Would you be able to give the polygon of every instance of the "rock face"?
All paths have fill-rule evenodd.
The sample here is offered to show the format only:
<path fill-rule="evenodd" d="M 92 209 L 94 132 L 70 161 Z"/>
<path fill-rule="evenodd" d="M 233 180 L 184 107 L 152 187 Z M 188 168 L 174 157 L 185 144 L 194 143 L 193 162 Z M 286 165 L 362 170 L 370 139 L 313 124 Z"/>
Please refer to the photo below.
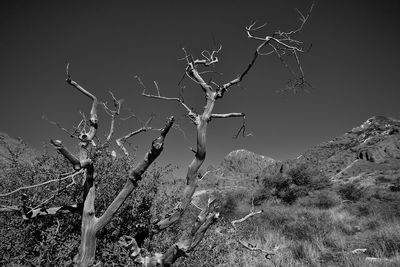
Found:
<path fill-rule="evenodd" d="M 201 184 L 200 188 L 204 190 L 206 189 L 215 188 L 218 190 L 227 191 L 240 189 L 249 190 L 259 187 L 261 181 L 259 178 L 260 173 L 268 166 L 277 162 L 274 159 L 261 155 L 252 152 L 244 149 L 240 149 L 231 152 L 227 155 L 224 158 L 220 165 L 215 167 L 209 166 L 207 176 Z"/>
<path fill-rule="evenodd" d="M 250 151 L 244 149 L 240 149 L 231 152 L 224 158 L 221 164 L 225 175 L 232 174 L 244 174 L 250 176 L 255 175 L 261 171 L 266 167 L 276 162 L 274 159 L 261 155 L 256 154 Z"/>
<path fill-rule="evenodd" d="M 262 175 L 265 176 L 276 174 L 278 172 L 284 172 L 295 165 L 301 164 L 305 164 L 322 172 L 336 182 L 342 182 L 351 181 L 355 179 L 365 179 L 371 182 L 378 177 L 385 177 L 389 179 L 393 179 L 400 174 L 400 121 L 395 119 L 381 116 L 375 116 L 364 122 L 364 123 L 341 136 L 337 137 L 330 141 L 318 145 L 308 150 L 296 159 L 289 160 L 271 165 L 263 170 Z"/>

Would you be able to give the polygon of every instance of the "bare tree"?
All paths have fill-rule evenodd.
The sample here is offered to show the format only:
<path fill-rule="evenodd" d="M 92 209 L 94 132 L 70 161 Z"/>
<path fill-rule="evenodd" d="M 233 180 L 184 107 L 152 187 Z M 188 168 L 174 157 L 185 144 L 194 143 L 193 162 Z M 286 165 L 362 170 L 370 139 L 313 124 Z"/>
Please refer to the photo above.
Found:
<path fill-rule="evenodd" d="M 119 193 L 101 216 L 95 217 L 95 167 L 93 163 L 91 151 L 103 148 L 106 144 L 110 143 L 114 133 L 115 117 L 119 115 L 122 102 L 111 93 L 115 110 L 110 108 L 105 103 L 99 102 L 96 96 L 84 88 L 72 79 L 67 66 L 67 83 L 89 98 L 92 102 L 89 120 L 84 117 L 72 133 L 67 132 L 79 140 L 79 156 L 74 155 L 58 140 L 50 140 L 55 149 L 65 157 L 72 166 L 73 171 L 61 176 L 63 180 L 71 179 L 71 184 L 76 184 L 75 177 L 84 174 L 81 202 L 70 206 L 64 206 L 45 209 L 40 205 L 35 208 L 28 209 L 22 200 L 22 213 L 25 219 L 33 218 L 39 215 L 46 215 L 64 212 L 74 212 L 82 215 L 81 228 L 81 237 L 79 251 L 74 260 L 77 266 L 89 266 L 95 262 L 96 234 L 108 224 L 137 185 L 150 165 L 162 152 L 165 138 L 174 123 L 174 117 L 168 118 L 164 127 L 160 129 L 155 129 L 150 126 L 151 118 L 142 124 L 141 128 L 115 140 L 125 156 L 130 156 L 124 144 L 126 140 L 142 132 L 150 130 L 156 130 L 160 132 L 160 136 L 153 141 L 143 160 L 130 170 L 124 186 Z M 218 55 L 223 46 L 211 51 L 203 50 L 200 58 L 196 58 L 183 48 L 185 67 L 185 76 L 203 91 L 206 103 L 201 113 L 196 112 L 180 97 L 167 97 L 161 95 L 158 84 L 154 82 L 156 94 L 149 93 L 146 87 L 139 77 L 135 76 L 143 90 L 142 95 L 149 98 L 179 103 L 185 111 L 187 118 L 196 126 L 197 147 L 193 149 L 194 157 L 188 167 L 186 178 L 186 185 L 182 193 L 179 204 L 163 217 L 149 226 L 150 237 L 178 223 L 186 215 L 201 177 L 199 171 L 206 158 L 207 136 L 207 126 L 214 119 L 243 118 L 243 123 L 235 137 L 246 136 L 245 116 L 244 112 L 233 112 L 221 114 L 213 113 L 217 101 L 223 98 L 230 88 L 239 85 L 253 67 L 259 56 L 270 55 L 276 55 L 291 72 L 293 77 L 288 84 L 288 89 L 294 90 L 303 89 L 308 86 L 298 54 L 307 51 L 302 42 L 295 37 L 301 31 L 313 8 L 314 3 L 305 17 L 299 10 L 301 23 L 299 27 L 290 31 L 279 31 L 263 36 L 255 35 L 266 25 L 256 26 L 255 22 L 245 28 L 247 36 L 251 39 L 260 42 L 253 54 L 248 65 L 238 76 L 221 84 L 206 78 L 207 68 L 212 67 L 220 61 Z M 194 250 L 203 238 L 208 228 L 215 222 L 219 215 L 216 206 L 216 199 L 211 197 L 198 215 L 196 220 L 187 231 L 183 233 L 177 242 L 173 244 L 164 253 L 150 253 L 139 247 L 134 237 L 125 236 L 121 238 L 120 244 L 131 250 L 131 257 L 144 266 L 170 266 L 179 258 L 187 255 Z M 109 132 L 103 144 L 97 143 L 96 138 L 99 123 L 97 110 L 100 104 L 112 118 Z M 41 186 L 53 182 L 51 180 L 40 184 L 19 188 L 0 196 L 5 197 L 23 190 Z M 293 55 L 297 71 L 290 68 L 284 57 Z M 260 212 L 252 212 L 246 217 L 231 224 L 234 225 Z M 19 210 L 14 206 L 2 207 L 2 210 Z M 247 249 L 255 249 L 244 244 Z M 52 196 L 45 202 L 51 201 Z"/>

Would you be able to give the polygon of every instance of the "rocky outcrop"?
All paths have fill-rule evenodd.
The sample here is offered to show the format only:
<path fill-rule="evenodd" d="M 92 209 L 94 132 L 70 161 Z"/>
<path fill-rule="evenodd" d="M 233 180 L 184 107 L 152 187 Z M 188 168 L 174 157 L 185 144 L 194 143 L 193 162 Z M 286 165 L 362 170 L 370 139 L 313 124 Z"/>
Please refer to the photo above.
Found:
<path fill-rule="evenodd" d="M 221 166 L 225 175 L 234 174 L 243 174 L 249 176 L 253 176 L 261 172 L 265 168 L 270 165 L 276 162 L 274 159 L 261 155 L 252 152 L 244 149 L 241 149 L 230 152 L 223 160 Z"/>
<path fill-rule="evenodd" d="M 202 193 L 195 197 L 203 199 L 208 193 L 216 191 L 220 193 L 226 192 L 243 190 L 249 192 L 259 187 L 261 182 L 260 175 L 263 169 L 264 169 L 271 165 L 278 163 L 278 161 L 268 157 L 254 153 L 244 149 L 240 149 L 231 152 L 225 156 L 221 163 L 217 166 L 209 166 L 207 170 L 202 172 L 207 174 L 203 180 L 200 183 L 198 191 Z"/>

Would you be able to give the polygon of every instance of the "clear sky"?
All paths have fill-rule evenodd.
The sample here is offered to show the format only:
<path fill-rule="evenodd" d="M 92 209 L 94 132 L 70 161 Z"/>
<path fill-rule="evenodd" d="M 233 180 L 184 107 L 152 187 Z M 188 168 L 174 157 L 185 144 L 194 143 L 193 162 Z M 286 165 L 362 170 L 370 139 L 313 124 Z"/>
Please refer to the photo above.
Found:
<path fill-rule="evenodd" d="M 298 16 L 294 9 L 307 10 L 312 1 L 270 0 L 187 1 L 11 1 L 1 0 L 0 5 L 0 73 L 1 83 L 0 112 L 0 130 L 16 137 L 21 137 L 30 145 L 39 148 L 51 138 L 62 139 L 69 147 L 74 143 L 67 135 L 40 118 L 44 115 L 66 127 L 70 127 L 80 120 L 79 110 L 89 112 L 90 100 L 65 83 L 65 66 L 69 61 L 72 77 L 100 99 L 110 101 L 107 92 L 111 89 L 117 97 L 126 99 L 124 106 L 145 120 L 151 112 L 158 114 L 152 125 L 159 128 L 167 116 L 174 115 L 188 136 L 186 141 L 178 130 L 170 133 L 160 161 L 186 165 L 193 156 L 187 147 L 195 145 L 194 127 L 186 121 L 181 108 L 177 104 L 146 99 L 141 96 L 141 88 L 133 77 L 138 74 L 148 87 L 156 80 L 163 95 L 173 97 L 179 94 L 178 83 L 184 72 L 184 62 L 177 60 L 183 56 L 181 46 L 196 55 L 204 49 L 210 49 L 216 44 L 222 44 L 221 61 L 214 69 L 223 74 L 221 80 L 229 80 L 236 77 L 247 65 L 257 45 L 255 41 L 247 39 L 244 27 L 255 20 L 268 23 L 267 32 L 276 29 L 288 30 L 298 26 Z M 216 104 L 215 113 L 243 112 L 247 114 L 247 128 L 254 136 L 235 140 L 231 137 L 241 125 L 241 119 L 213 120 L 209 128 L 207 164 L 218 164 L 226 154 L 235 149 L 244 148 L 277 159 L 295 158 L 309 147 L 344 133 L 374 115 L 382 115 L 400 118 L 399 96 L 400 58 L 399 42 L 400 24 L 400 2 L 396 0 L 374 1 L 349 1 L 319 0 L 299 39 L 314 44 L 310 52 L 300 56 L 306 76 L 313 86 L 311 93 L 279 94 L 275 92 L 283 88 L 289 76 L 278 59 L 273 56 L 259 58 L 255 66 L 242 83 L 243 88 L 234 87 Z M 200 88 L 186 79 L 184 94 L 186 102 L 198 110 L 204 105 L 204 97 Z M 151 133 L 132 139 L 132 143 L 138 146 L 139 157 L 157 133 Z M 117 122 L 116 137 L 140 127 L 135 120 Z M 100 135 L 109 128 L 109 117 L 100 111 Z"/>

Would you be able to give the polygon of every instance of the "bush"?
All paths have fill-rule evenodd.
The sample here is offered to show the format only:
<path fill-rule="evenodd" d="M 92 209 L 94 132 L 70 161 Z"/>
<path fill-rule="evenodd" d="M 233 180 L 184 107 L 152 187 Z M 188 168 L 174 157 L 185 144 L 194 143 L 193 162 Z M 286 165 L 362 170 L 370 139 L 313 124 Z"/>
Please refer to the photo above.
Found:
<path fill-rule="evenodd" d="M 310 167 L 304 164 L 292 168 L 286 173 L 279 173 L 270 177 L 264 177 L 263 182 L 263 188 L 258 195 L 258 200 L 264 197 L 274 196 L 280 199 L 287 204 L 292 204 L 299 198 L 307 196 L 311 192 L 324 189 L 332 185 L 329 178 L 317 170 Z"/>
<path fill-rule="evenodd" d="M 239 209 L 238 209 L 241 204 L 246 204 L 247 206 L 247 203 L 250 198 L 249 194 L 247 191 L 243 190 L 239 190 L 237 191 L 230 191 L 226 193 L 222 200 L 222 203 L 220 207 L 219 211 L 222 216 L 223 217 L 230 218 L 242 213 Z"/>
<path fill-rule="evenodd" d="M 312 192 L 310 192 L 308 196 L 300 198 L 297 200 L 297 204 L 301 206 L 312 207 L 316 207 L 322 209 L 328 209 L 336 206 L 340 204 L 341 203 L 341 199 L 335 192 L 330 190 L 324 189 L 325 190 L 320 190 Z"/>
<path fill-rule="evenodd" d="M 349 200 L 354 202 L 359 200 L 364 197 L 365 193 L 365 188 L 363 188 L 359 186 L 355 183 L 344 183 L 346 184 L 342 184 L 337 187 L 337 191 L 342 198 L 346 200 Z"/>

